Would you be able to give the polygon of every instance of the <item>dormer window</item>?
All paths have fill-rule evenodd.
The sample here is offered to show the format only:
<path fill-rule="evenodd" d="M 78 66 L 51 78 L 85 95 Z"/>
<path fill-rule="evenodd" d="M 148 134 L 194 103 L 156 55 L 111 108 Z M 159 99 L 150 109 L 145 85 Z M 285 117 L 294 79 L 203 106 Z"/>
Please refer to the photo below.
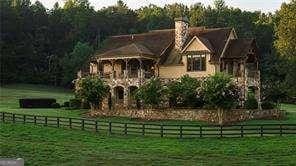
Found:
<path fill-rule="evenodd" d="M 187 71 L 191 72 L 194 71 L 206 71 L 206 54 L 193 54 L 191 55 L 187 55 Z"/>

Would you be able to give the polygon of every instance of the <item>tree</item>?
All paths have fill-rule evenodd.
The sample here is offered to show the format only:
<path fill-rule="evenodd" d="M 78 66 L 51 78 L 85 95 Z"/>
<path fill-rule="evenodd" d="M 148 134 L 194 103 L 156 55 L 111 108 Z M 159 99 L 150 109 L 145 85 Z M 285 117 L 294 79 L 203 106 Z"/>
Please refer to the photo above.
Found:
<path fill-rule="evenodd" d="M 205 10 L 204 6 L 200 3 L 197 3 L 195 4 L 190 7 L 189 16 L 190 25 L 195 26 L 200 26 L 204 25 Z"/>
<path fill-rule="evenodd" d="M 81 67 L 87 62 L 91 55 L 92 55 L 93 51 L 92 47 L 85 43 L 78 42 L 75 46 L 72 52 L 65 57 L 64 56 L 63 62 L 62 60 L 64 74 L 63 75 L 63 84 L 66 85 L 68 84 L 75 79 L 76 75 L 76 74 Z"/>
<path fill-rule="evenodd" d="M 137 10 L 138 20 L 138 28 L 140 28 L 140 30 L 149 31 L 149 30 L 160 29 L 170 28 L 171 24 L 171 20 L 164 9 L 155 5 L 149 4 L 151 5 L 147 6 L 141 8 Z"/>
<path fill-rule="evenodd" d="M 77 85 L 76 86 L 78 87 L 75 93 L 78 98 L 85 101 L 89 102 L 92 110 L 98 109 L 102 101 L 107 95 L 109 91 L 109 86 L 105 84 L 105 82 L 97 77 L 94 77 L 88 76 L 77 81 Z"/>
<path fill-rule="evenodd" d="M 136 99 L 142 101 L 144 105 L 150 107 L 150 108 L 154 108 L 158 107 L 162 100 L 162 93 L 163 89 L 160 80 L 155 78 L 153 78 L 143 85 L 136 91 L 135 96 Z"/>
<path fill-rule="evenodd" d="M 217 73 L 214 75 L 209 77 L 203 82 L 201 92 L 203 96 L 205 102 L 209 107 L 214 108 L 218 110 L 219 124 L 223 124 L 223 112 L 232 108 L 238 103 L 238 89 L 235 84 L 232 80 L 230 76 L 223 73 Z"/>
<path fill-rule="evenodd" d="M 296 0 L 293 0 L 289 3 L 283 3 L 280 10 L 276 12 L 275 31 L 276 38 L 275 42 L 275 46 L 277 50 L 281 56 L 291 57 L 295 57 L 296 55 L 296 4 Z"/>

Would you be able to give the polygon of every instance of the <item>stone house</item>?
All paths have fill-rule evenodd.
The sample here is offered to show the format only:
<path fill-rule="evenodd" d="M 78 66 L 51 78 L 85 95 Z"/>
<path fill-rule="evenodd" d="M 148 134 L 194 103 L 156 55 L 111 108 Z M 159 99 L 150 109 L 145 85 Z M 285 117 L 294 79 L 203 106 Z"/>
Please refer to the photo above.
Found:
<path fill-rule="evenodd" d="M 192 77 L 201 78 L 207 77 L 217 72 L 225 72 L 233 76 L 235 80 L 241 87 L 241 98 L 242 104 L 245 99 L 249 90 L 253 91 L 258 101 L 260 101 L 260 72 L 258 66 L 259 57 L 256 45 L 255 39 L 239 39 L 236 34 L 234 28 L 216 28 L 194 27 L 189 27 L 188 19 L 185 17 L 175 19 L 175 29 L 153 30 L 146 33 L 112 36 L 105 40 L 102 47 L 95 53 L 90 63 L 88 71 L 78 72 L 78 78 L 82 77 L 86 74 L 94 75 L 105 79 L 110 87 L 110 92 L 108 100 L 109 105 L 124 107 L 134 106 L 135 102 L 131 97 L 133 92 L 146 81 L 152 77 L 157 77 L 165 81 L 179 78 L 186 74 Z"/>

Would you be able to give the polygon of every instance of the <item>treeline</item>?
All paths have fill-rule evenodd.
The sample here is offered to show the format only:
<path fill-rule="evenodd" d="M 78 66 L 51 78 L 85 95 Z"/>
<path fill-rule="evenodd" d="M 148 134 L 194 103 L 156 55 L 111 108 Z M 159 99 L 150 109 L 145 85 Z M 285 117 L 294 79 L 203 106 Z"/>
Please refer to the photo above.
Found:
<path fill-rule="evenodd" d="M 87 0 L 66 0 L 64 6 L 60 7 L 57 2 L 52 9 L 48 10 L 41 3 L 37 1 L 33 4 L 28 0 L 0 0 L 1 30 L 1 83 L 21 82 L 24 83 L 38 83 L 65 86 L 69 85 L 74 78 L 77 71 L 84 63 L 94 51 L 102 45 L 105 38 L 111 35 L 115 35 L 133 33 L 140 33 L 155 29 L 174 28 L 174 18 L 182 16 L 188 16 L 191 26 L 222 27 L 234 27 L 239 37 L 256 38 L 262 57 L 261 67 L 264 81 L 269 79 L 271 73 L 281 75 L 281 73 L 286 81 L 287 74 L 283 73 L 277 69 L 269 69 L 273 65 L 280 65 L 279 61 L 290 62 L 276 55 L 281 54 L 281 57 L 295 57 L 295 50 L 286 50 L 286 45 L 294 36 L 287 36 L 287 32 L 295 36 L 293 27 L 291 32 L 286 26 L 279 26 L 283 24 L 291 27 L 295 26 L 295 22 L 291 21 L 290 25 L 286 25 L 287 19 L 296 19 L 296 17 L 291 17 L 291 13 L 295 15 L 295 0 L 289 4 L 283 5 L 281 10 L 275 14 L 256 12 L 243 11 L 237 8 L 228 7 L 223 0 L 215 0 L 213 7 L 204 5 L 200 3 L 190 6 L 178 3 L 166 5 L 162 7 L 151 5 L 143 7 L 137 10 L 132 10 L 123 2 L 119 0 L 115 5 L 103 8 L 96 11 Z M 295 49 L 291 45 L 287 48 Z M 295 87 L 296 83 L 289 83 Z M 290 70 L 295 73 L 295 68 Z M 277 79 L 277 75 L 273 78 Z M 275 50 L 274 45 L 277 46 Z"/>

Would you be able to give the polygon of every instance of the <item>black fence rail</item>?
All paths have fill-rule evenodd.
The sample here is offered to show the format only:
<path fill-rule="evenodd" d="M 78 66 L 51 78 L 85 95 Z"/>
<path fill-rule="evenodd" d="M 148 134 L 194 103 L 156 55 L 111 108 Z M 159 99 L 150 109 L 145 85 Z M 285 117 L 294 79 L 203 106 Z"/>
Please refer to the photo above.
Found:
<path fill-rule="evenodd" d="M 45 126 L 62 128 L 66 128 L 84 130 L 96 132 L 100 134 L 115 135 L 126 135 L 149 136 L 167 137 L 174 138 L 188 138 L 211 137 L 230 137 L 271 136 L 296 135 L 296 124 L 258 124 L 236 125 L 229 125 L 225 126 L 217 125 L 178 125 L 160 124 L 138 123 L 131 123 L 109 122 L 98 120 L 76 118 L 60 117 L 19 114 L 8 113 L 4 112 L 0 112 L 1 122 L 20 123 L 26 124 L 28 123 Z"/>

